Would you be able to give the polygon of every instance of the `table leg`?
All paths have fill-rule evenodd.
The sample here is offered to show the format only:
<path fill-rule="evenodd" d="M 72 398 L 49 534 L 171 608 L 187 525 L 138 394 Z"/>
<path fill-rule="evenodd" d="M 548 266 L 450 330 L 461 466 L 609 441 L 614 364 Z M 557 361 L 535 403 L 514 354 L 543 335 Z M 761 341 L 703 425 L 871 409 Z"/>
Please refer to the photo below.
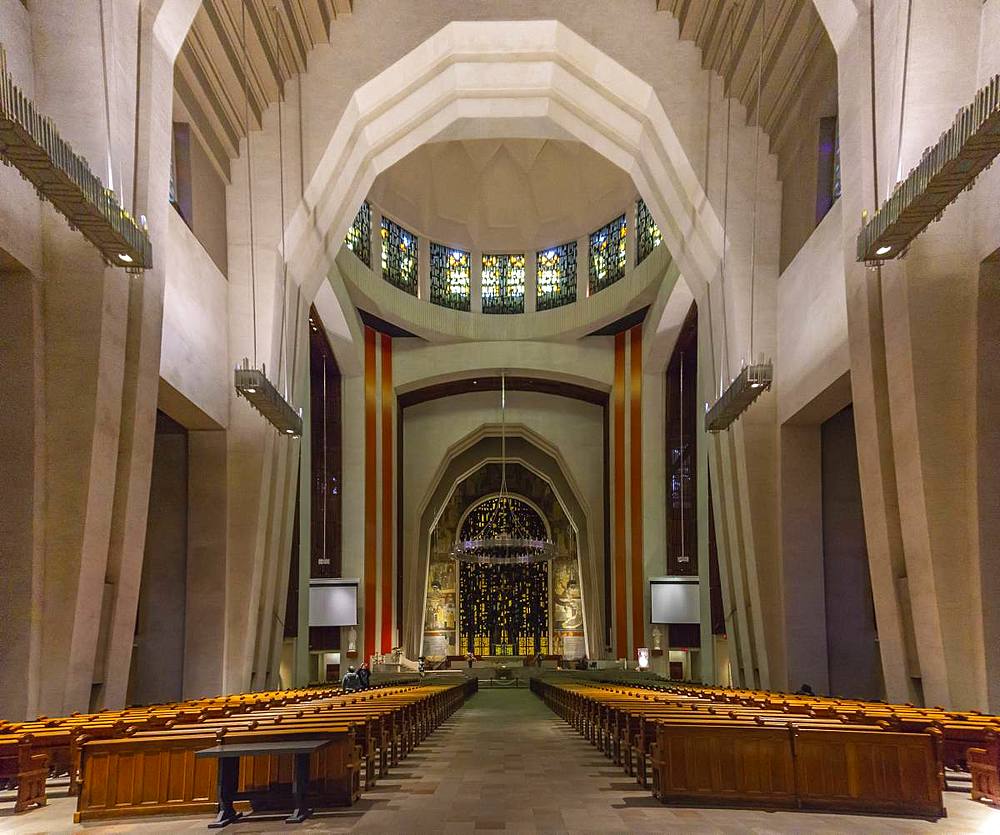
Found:
<path fill-rule="evenodd" d="M 309 763 L 310 755 L 305 753 L 295 755 L 292 791 L 295 805 L 293 813 L 286 819 L 286 823 L 302 823 L 311 813 L 311 809 L 306 808 L 305 799 L 309 776 Z"/>
<path fill-rule="evenodd" d="M 222 828 L 242 817 L 242 813 L 236 811 L 233 804 L 233 800 L 238 786 L 238 773 L 239 757 L 220 757 L 218 761 L 218 812 L 216 820 L 209 824 L 209 828 Z"/>

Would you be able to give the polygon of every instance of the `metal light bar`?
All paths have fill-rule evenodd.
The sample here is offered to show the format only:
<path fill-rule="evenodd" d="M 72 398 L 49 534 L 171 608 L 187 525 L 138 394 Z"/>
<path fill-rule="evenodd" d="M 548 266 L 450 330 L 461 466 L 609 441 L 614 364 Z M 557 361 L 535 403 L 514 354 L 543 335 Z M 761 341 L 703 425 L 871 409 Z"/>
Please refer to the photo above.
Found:
<path fill-rule="evenodd" d="M 746 410 L 762 393 L 770 388 L 773 378 L 773 364 L 768 361 L 745 366 L 714 405 L 706 412 L 705 421 L 706 430 L 710 432 L 719 432 L 725 430 L 743 414 Z"/>
<path fill-rule="evenodd" d="M 970 187 L 980 172 L 990 164 L 1000 151 L 1000 74 L 977 92 L 972 103 L 960 110 L 951 127 L 943 133 L 936 144 L 926 149 L 919 163 L 895 189 L 892 195 L 864 225 L 857 239 L 857 260 L 870 262 L 895 258 L 901 255 L 912 240 L 933 220 L 939 218 L 948 205 L 966 188 Z"/>
<path fill-rule="evenodd" d="M 0 48 L 0 160 L 17 168 L 23 177 L 32 183 L 41 198 L 50 201 L 67 219 L 71 227 L 78 230 L 99 249 L 108 264 L 133 270 L 148 269 L 152 266 L 152 247 L 146 230 L 120 206 L 114 194 L 91 171 L 86 161 L 72 150 L 71 146 L 60 137 L 52 121 L 38 113 L 30 99 L 22 94 L 7 71 L 5 54 Z"/>
<path fill-rule="evenodd" d="M 235 368 L 235 386 L 238 396 L 242 396 L 276 428 L 282 433 L 294 437 L 301 437 L 303 426 L 302 417 L 281 395 L 266 376 L 266 367 L 261 369 L 251 368 L 248 359 L 244 358 L 242 367 Z"/>

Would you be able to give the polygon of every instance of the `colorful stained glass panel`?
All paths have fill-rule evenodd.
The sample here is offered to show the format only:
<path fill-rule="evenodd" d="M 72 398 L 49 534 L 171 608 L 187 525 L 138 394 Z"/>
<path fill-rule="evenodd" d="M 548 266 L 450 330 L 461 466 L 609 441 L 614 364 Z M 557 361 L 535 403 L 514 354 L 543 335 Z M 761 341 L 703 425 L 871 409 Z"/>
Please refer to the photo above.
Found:
<path fill-rule="evenodd" d="M 345 237 L 345 246 L 357 256 L 366 266 L 371 267 L 371 212 L 369 203 L 364 202 L 358 212 Z"/>
<path fill-rule="evenodd" d="M 382 274 L 384 279 L 412 295 L 417 295 L 418 281 L 418 238 L 406 229 L 383 216 L 381 224 L 382 250 Z"/>
<path fill-rule="evenodd" d="M 623 214 L 592 234 L 590 238 L 589 291 L 591 295 L 609 286 L 624 277 L 626 264 L 626 243 L 627 227 L 626 216 Z"/>
<path fill-rule="evenodd" d="M 646 205 L 640 198 L 637 203 L 636 231 L 637 235 L 637 244 L 636 265 L 640 264 L 654 249 L 662 243 L 662 235 Z"/>
<path fill-rule="evenodd" d="M 430 299 L 432 303 L 462 311 L 470 311 L 470 252 L 446 247 L 431 241 L 430 246 Z"/>
<path fill-rule="evenodd" d="M 497 314 L 523 313 L 525 292 L 525 256 L 521 254 L 484 254 L 482 261 L 482 313 Z"/>
<path fill-rule="evenodd" d="M 574 302 L 576 298 L 577 272 L 577 243 L 572 241 L 537 253 L 537 290 L 536 309 L 540 311 L 557 307 Z"/>

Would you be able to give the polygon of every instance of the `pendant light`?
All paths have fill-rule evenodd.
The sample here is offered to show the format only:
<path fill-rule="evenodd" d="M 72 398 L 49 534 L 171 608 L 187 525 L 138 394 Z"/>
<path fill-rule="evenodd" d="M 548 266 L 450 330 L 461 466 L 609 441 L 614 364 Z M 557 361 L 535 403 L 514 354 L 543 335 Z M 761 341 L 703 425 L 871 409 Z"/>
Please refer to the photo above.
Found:
<path fill-rule="evenodd" d="M 480 529 L 482 536 L 474 539 L 462 539 L 460 533 L 449 555 L 460 561 L 489 565 L 525 564 L 542 562 L 553 559 L 556 555 L 555 545 L 550 539 L 534 537 L 529 529 L 525 515 L 521 510 L 522 502 L 509 494 L 506 479 L 506 467 L 507 463 L 505 421 L 506 399 L 505 375 L 501 375 L 501 483 L 499 495 L 490 501 L 488 516 Z"/>
<path fill-rule="evenodd" d="M 246 133 L 247 179 L 251 301 L 253 344 L 253 366 L 247 357 L 235 370 L 234 381 L 237 396 L 244 398 L 281 433 L 293 437 L 301 437 L 303 428 L 301 409 L 297 411 L 267 378 L 265 363 L 257 368 L 257 333 L 253 195 L 251 140 L 249 104 L 246 16 L 246 0 L 241 0 L 242 60 L 244 103 L 244 126 Z M 284 301 L 287 277 L 286 253 L 283 244 L 281 256 L 283 261 L 282 316 L 279 357 L 283 355 L 285 305 Z M 283 158 L 283 147 L 279 120 L 279 149 Z M 283 169 L 279 173 L 283 199 Z M 281 89 L 278 93 L 279 116 L 281 107 Z M 282 242 L 284 245 L 284 224 L 282 216 Z M 280 88 L 281 81 L 279 69 L 278 83 Z M 286 373 L 285 380 L 287 386 L 288 377 Z"/>

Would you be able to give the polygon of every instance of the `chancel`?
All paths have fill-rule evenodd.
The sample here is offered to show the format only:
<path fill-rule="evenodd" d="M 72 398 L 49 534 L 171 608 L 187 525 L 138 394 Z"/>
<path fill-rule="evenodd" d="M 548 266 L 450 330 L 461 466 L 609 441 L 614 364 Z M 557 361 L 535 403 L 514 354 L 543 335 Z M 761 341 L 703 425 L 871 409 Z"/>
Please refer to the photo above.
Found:
<path fill-rule="evenodd" d="M 109 0 L 0 0 L 0 832 L 305 827 L 343 831 L 1000 831 L 1000 227 L 999 222 L 1000 0 Z"/>

